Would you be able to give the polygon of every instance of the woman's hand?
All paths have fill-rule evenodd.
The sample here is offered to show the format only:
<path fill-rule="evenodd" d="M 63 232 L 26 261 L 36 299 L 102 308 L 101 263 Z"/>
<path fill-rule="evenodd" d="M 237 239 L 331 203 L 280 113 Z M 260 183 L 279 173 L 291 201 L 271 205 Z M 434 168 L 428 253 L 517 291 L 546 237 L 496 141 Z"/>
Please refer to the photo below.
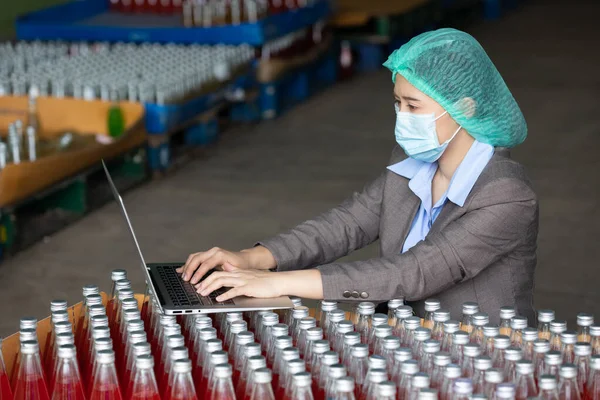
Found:
<path fill-rule="evenodd" d="M 198 285 L 198 292 L 203 296 L 207 296 L 212 292 L 222 287 L 232 287 L 226 292 L 215 299 L 220 302 L 242 295 L 250 297 L 269 298 L 278 297 L 284 294 L 285 286 L 285 274 L 273 272 L 250 269 L 240 269 L 228 265 L 223 267 L 223 271 L 214 272 L 211 274 Z"/>
<path fill-rule="evenodd" d="M 251 249 L 234 252 L 229 251 L 216 247 L 204 252 L 193 253 L 188 258 L 184 266 L 177 269 L 177 272 L 182 273 L 182 277 L 185 281 L 189 281 L 193 284 L 197 284 L 209 270 L 219 267 L 223 268 L 230 267 L 243 270 L 248 269 L 268 270 L 276 266 L 275 259 L 269 250 L 262 246 L 258 246 Z"/>

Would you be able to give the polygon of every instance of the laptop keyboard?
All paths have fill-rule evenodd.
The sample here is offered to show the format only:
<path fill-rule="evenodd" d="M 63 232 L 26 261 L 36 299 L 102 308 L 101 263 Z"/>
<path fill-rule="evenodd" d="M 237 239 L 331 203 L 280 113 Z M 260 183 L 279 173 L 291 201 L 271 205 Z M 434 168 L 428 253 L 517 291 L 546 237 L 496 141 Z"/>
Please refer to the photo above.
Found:
<path fill-rule="evenodd" d="M 176 268 L 172 266 L 158 266 L 156 269 L 167 289 L 169 295 L 175 306 L 208 306 L 223 305 L 221 306 L 235 305 L 232 299 L 222 302 L 218 302 L 215 298 L 227 291 L 227 288 L 221 288 L 212 292 L 209 296 L 200 296 L 193 285 L 183 280 L 180 274 L 176 272 Z"/>

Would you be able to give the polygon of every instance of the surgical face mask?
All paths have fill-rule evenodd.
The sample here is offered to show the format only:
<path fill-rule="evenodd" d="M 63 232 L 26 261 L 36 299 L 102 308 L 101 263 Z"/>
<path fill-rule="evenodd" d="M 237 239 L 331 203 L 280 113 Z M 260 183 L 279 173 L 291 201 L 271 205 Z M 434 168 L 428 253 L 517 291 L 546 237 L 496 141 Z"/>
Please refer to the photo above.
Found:
<path fill-rule="evenodd" d="M 434 114 L 419 115 L 406 112 L 400 112 L 397 103 L 395 107 L 397 115 L 395 130 L 395 137 L 397 142 L 403 149 L 408 156 L 414 159 L 431 163 L 437 161 L 441 156 L 450 142 L 460 130 L 461 126 L 456 130 L 450 139 L 440 145 L 436 129 L 436 121 L 447 113 L 446 111 L 436 118 Z"/>

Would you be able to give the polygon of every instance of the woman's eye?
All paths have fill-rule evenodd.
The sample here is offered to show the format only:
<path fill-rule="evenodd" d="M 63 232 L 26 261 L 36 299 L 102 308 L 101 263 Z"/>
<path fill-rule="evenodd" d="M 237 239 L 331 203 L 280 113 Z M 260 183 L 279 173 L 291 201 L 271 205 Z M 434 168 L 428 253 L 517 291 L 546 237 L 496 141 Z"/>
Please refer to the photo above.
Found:
<path fill-rule="evenodd" d="M 414 111 L 417 107 L 414 106 L 409 104 L 408 106 L 409 110 Z"/>

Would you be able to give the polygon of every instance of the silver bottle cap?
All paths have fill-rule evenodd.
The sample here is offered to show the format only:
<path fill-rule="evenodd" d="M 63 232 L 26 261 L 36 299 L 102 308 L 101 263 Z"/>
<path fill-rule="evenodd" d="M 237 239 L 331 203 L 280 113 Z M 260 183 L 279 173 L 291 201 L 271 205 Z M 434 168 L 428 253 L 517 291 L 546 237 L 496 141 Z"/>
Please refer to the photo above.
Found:
<path fill-rule="evenodd" d="M 439 309 L 433 313 L 433 320 L 436 322 L 445 322 L 450 320 L 451 316 L 449 311 L 444 309 Z"/>
<path fill-rule="evenodd" d="M 50 306 L 51 313 L 53 313 L 61 311 L 66 311 L 68 307 L 67 305 L 67 301 L 65 300 L 52 300 Z"/>
<path fill-rule="evenodd" d="M 522 336 L 524 341 L 528 342 L 532 342 L 538 339 L 539 335 L 538 331 L 534 328 L 524 328 L 522 332 Z"/>
<path fill-rule="evenodd" d="M 393 382 L 389 381 L 385 381 L 380 383 L 379 383 L 377 387 L 377 392 L 378 396 L 383 397 L 395 397 L 396 393 L 396 386 Z"/>
<path fill-rule="evenodd" d="M 97 294 L 86 295 L 86 305 L 89 307 L 93 306 L 98 305 L 102 306 L 103 301 L 101 295 Z"/>
<path fill-rule="evenodd" d="M 292 360 L 288 361 L 287 366 L 287 373 L 291 375 L 297 374 L 298 373 L 303 372 L 306 370 L 306 366 L 304 361 L 300 359 L 294 359 L 296 360 Z"/>
<path fill-rule="evenodd" d="M 505 335 L 499 335 L 495 337 L 494 336 L 493 342 L 494 340 L 494 347 L 500 349 L 506 349 L 510 346 L 511 342 L 509 337 Z"/>
<path fill-rule="evenodd" d="M 190 360 L 188 359 L 180 359 L 173 361 L 172 367 L 174 372 L 177 373 L 182 373 L 184 374 L 191 373 L 192 369 L 192 365 Z M 215 375 L 216 373 L 217 367 L 218 366 L 214 367 Z"/>
<path fill-rule="evenodd" d="M 420 327 L 415 329 L 413 334 L 415 340 L 422 342 L 426 340 L 431 338 L 431 330 L 427 328 Z"/>
<path fill-rule="evenodd" d="M 127 325 L 126 328 L 128 332 L 131 331 L 137 331 L 144 330 L 144 324 L 143 320 L 139 319 L 132 319 L 134 320 L 127 321 Z"/>
<path fill-rule="evenodd" d="M 419 366 L 417 361 L 412 359 L 406 361 L 401 364 L 401 373 L 404 374 L 409 375 L 413 375 L 419 372 Z"/>
<path fill-rule="evenodd" d="M 97 339 L 110 337 L 110 328 L 107 326 L 97 326 L 92 329 L 92 337 L 95 341 Z"/>
<path fill-rule="evenodd" d="M 54 330 L 56 334 L 73 332 L 72 331 L 72 326 L 70 322 L 66 321 L 59 321 L 61 322 L 57 322 L 54 326 Z"/>
<path fill-rule="evenodd" d="M 405 329 L 411 330 L 415 330 L 421 326 L 421 319 L 418 317 L 409 317 L 403 320 L 403 321 Z"/>
<path fill-rule="evenodd" d="M 481 353 L 481 347 L 476 344 L 468 343 L 463 346 L 463 352 L 464 356 L 473 358 L 479 356 Z"/>
<path fill-rule="evenodd" d="M 352 332 L 354 330 L 354 326 L 352 322 L 348 320 L 343 320 L 339 322 L 338 322 L 336 326 L 336 332 L 339 333 L 344 334 L 348 332 Z"/>
<path fill-rule="evenodd" d="M 344 334 L 344 345 L 350 346 L 353 345 L 360 343 L 361 339 L 361 337 L 360 333 L 356 332 L 349 332 Z"/>
<path fill-rule="evenodd" d="M 578 367 L 573 364 L 567 363 L 569 364 L 565 364 L 561 365 L 559 375 L 560 373 L 560 377 L 568 379 L 577 377 L 577 368 Z"/>
<path fill-rule="evenodd" d="M 143 355 L 147 355 L 145 354 L 151 355 L 151 349 L 150 344 L 146 342 L 141 342 L 143 343 L 136 343 L 132 345 L 134 355 L 138 356 Z"/>
<path fill-rule="evenodd" d="M 86 297 L 90 295 L 99 295 L 100 292 L 98 286 L 96 285 L 85 285 L 84 287 L 83 285 L 82 292 L 83 296 Z"/>
<path fill-rule="evenodd" d="M 216 365 L 223 364 L 228 362 L 228 353 L 224 351 L 220 350 L 221 351 L 216 351 L 210 354 L 210 365 L 214 366 Z"/>
<path fill-rule="evenodd" d="M 36 329 L 37 327 L 37 318 L 33 317 L 24 317 L 20 319 L 20 330 L 27 329 Z"/>
<path fill-rule="evenodd" d="M 405 305 L 396 308 L 394 312 L 395 317 L 402 320 L 410 317 L 413 316 L 413 311 L 412 307 Z"/>
<path fill-rule="evenodd" d="M 388 316 L 385 314 L 379 313 L 377 313 L 372 315 L 372 325 L 373 327 L 383 325 L 387 325 L 388 323 Z"/>
<path fill-rule="evenodd" d="M 600 325 L 593 325 L 589 327 L 590 335 L 593 337 L 600 337 Z"/>
<path fill-rule="evenodd" d="M 441 343 L 437 340 L 432 339 L 428 339 L 423 342 L 422 347 L 423 345 L 423 351 L 426 353 L 431 354 L 439 352 L 441 347 Z"/>
<path fill-rule="evenodd" d="M 20 350 L 22 354 L 34 354 L 39 353 L 39 345 L 37 341 L 38 340 L 28 340 L 20 343 Z"/>
<path fill-rule="evenodd" d="M 592 352 L 592 348 L 590 344 L 585 342 L 577 342 L 574 346 L 574 354 L 577 356 L 587 356 L 585 357 L 591 356 Z"/>
<path fill-rule="evenodd" d="M 347 375 L 347 371 L 346 367 L 342 364 L 341 365 L 340 363 L 329 366 L 328 371 L 328 377 L 330 377 L 334 379 L 338 379 Z"/>
<path fill-rule="evenodd" d="M 293 375 L 293 383 L 295 387 L 309 387 L 312 383 L 312 377 L 310 373 L 306 372 L 300 372 Z"/>
<path fill-rule="evenodd" d="M 275 338 L 275 348 L 278 349 L 283 349 L 289 347 L 291 347 L 293 343 L 293 340 L 291 336 L 280 336 Z"/>
<path fill-rule="evenodd" d="M 194 326 L 196 330 L 213 327 L 212 326 L 212 321 L 210 317 L 204 316 L 196 316 L 194 320 Z"/>
<path fill-rule="evenodd" d="M 558 351 L 550 351 L 546 353 L 545 352 L 544 361 L 545 363 L 549 365 L 558 365 L 562 364 L 562 354 Z"/>
<path fill-rule="evenodd" d="M 550 332 L 555 334 L 559 334 L 567 330 L 567 322 L 565 321 L 555 321 L 557 320 L 550 322 Z"/>
<path fill-rule="evenodd" d="M 127 279 L 127 271 L 123 269 L 113 269 L 111 272 L 111 280 L 114 282 L 121 280 Z"/>
<path fill-rule="evenodd" d="M 242 320 L 237 320 L 230 323 L 230 332 L 233 334 L 237 334 L 239 333 L 247 330 L 247 325 L 246 321 Z M 264 325 L 264 320 L 263 322 L 263 327 Z"/>
<path fill-rule="evenodd" d="M 333 351 L 325 351 L 327 352 L 323 353 L 322 360 L 321 362 L 325 365 L 331 366 L 331 365 L 340 363 L 339 362 L 339 356 L 337 352 Z"/>
<path fill-rule="evenodd" d="M 566 344 L 575 344 L 577 341 L 577 332 L 573 331 L 565 331 L 560 334 L 561 343 Z"/>
<path fill-rule="evenodd" d="M 510 321 L 511 328 L 515 330 L 522 330 L 526 328 L 528 323 L 527 318 L 523 316 L 514 316 Z"/>
<path fill-rule="evenodd" d="M 491 369 L 493 365 L 490 356 L 481 355 L 474 358 L 474 369 L 476 370 L 485 371 Z"/>
<path fill-rule="evenodd" d="M 96 352 L 96 361 L 100 364 L 114 364 L 115 360 L 115 354 L 113 350 L 101 350 Z"/>
<path fill-rule="evenodd" d="M 242 331 L 236 335 L 236 345 L 243 345 L 254 342 L 254 333 L 249 331 Z"/>
<path fill-rule="evenodd" d="M 369 354 L 369 349 L 368 345 L 364 344 L 354 344 L 351 349 L 351 353 L 352 357 L 367 357 Z"/>
<path fill-rule="evenodd" d="M 204 328 L 200 330 L 199 334 L 200 339 L 205 341 L 211 339 L 213 339 L 217 337 L 217 332 L 215 328 L 211 327 L 212 328 Z"/>
<path fill-rule="evenodd" d="M 311 341 L 316 340 L 322 340 L 323 338 L 323 329 L 318 327 L 313 327 L 306 330 L 306 338 Z"/>
<path fill-rule="evenodd" d="M 584 313 L 581 313 L 577 314 L 577 325 L 584 327 L 586 327 L 590 326 L 594 324 L 594 317 L 592 314 Z"/>
<path fill-rule="evenodd" d="M 430 312 L 434 312 L 440 309 L 441 308 L 441 304 L 439 300 L 437 299 L 431 298 L 433 299 L 426 299 L 424 303 L 424 307 L 425 311 Z"/>
<path fill-rule="evenodd" d="M 20 343 L 22 343 L 28 341 L 37 341 L 37 333 L 36 329 L 26 328 L 28 329 L 24 329 L 20 330 L 19 335 L 19 339 Z"/>
<path fill-rule="evenodd" d="M 167 346 L 170 348 L 178 347 L 186 345 L 185 344 L 185 339 L 183 335 L 179 334 L 174 334 L 176 335 L 171 335 L 167 337 Z"/>
<path fill-rule="evenodd" d="M 538 380 L 540 389 L 547 390 L 556 390 L 557 386 L 557 381 L 555 376 L 546 374 L 545 375 L 541 375 Z"/>
<path fill-rule="evenodd" d="M 423 388 L 428 388 L 430 384 L 430 378 L 428 374 L 421 372 L 414 374 L 412 378 L 412 386 L 416 388 L 422 389 Z"/>
<path fill-rule="evenodd" d="M 420 390 L 418 395 L 417 400 L 438 400 L 439 397 L 438 392 L 436 389 L 432 389 L 428 388 L 430 389 L 422 389 Z"/>
<path fill-rule="evenodd" d="M 547 309 L 543 309 L 538 311 L 538 321 L 541 323 L 548 323 L 552 322 L 555 318 L 555 312 L 552 310 Z"/>
<path fill-rule="evenodd" d="M 336 392 L 341 393 L 346 393 L 353 392 L 355 387 L 354 380 L 352 377 L 345 376 L 338 378 L 335 382 Z"/>
<path fill-rule="evenodd" d="M 389 310 L 394 310 L 400 306 L 404 305 L 404 298 L 398 298 L 396 299 L 392 299 L 388 301 L 387 305 Z"/>
<path fill-rule="evenodd" d="M 518 347 L 513 347 L 511 346 L 504 350 L 504 352 L 506 360 L 515 361 L 521 360 L 523 358 L 523 354 L 522 350 Z"/>
<path fill-rule="evenodd" d="M 76 347 L 72 344 L 68 344 L 66 345 L 60 345 L 58 348 L 57 354 L 58 358 L 64 359 L 68 359 L 73 358 L 76 356 Z"/>
<path fill-rule="evenodd" d="M 444 367 L 450 364 L 451 362 L 451 356 L 449 353 L 445 352 L 438 352 L 434 354 L 433 361 L 434 365 L 438 366 L 442 366 Z"/>
<path fill-rule="evenodd" d="M 279 315 L 273 312 L 269 312 L 269 313 L 263 315 L 262 318 L 262 322 L 263 326 L 272 326 L 278 323 L 279 321 Z"/>
<path fill-rule="evenodd" d="M 459 378 L 454 381 L 453 386 L 453 392 L 458 395 L 467 396 L 472 394 L 473 388 L 472 381 L 469 379 L 463 378 Z"/>
<path fill-rule="evenodd" d="M 56 338 L 56 343 L 58 346 L 63 345 L 70 344 L 74 344 L 74 336 L 72 332 L 67 332 L 63 333 L 57 333 Z"/>
<path fill-rule="evenodd" d="M 368 360 L 368 365 L 369 369 L 385 369 L 386 367 L 386 359 L 383 357 L 379 355 L 371 355 Z"/>
<path fill-rule="evenodd" d="M 149 354 L 144 354 L 146 355 L 140 355 L 135 358 L 136 368 L 141 369 L 149 369 L 153 368 L 154 364 L 154 360 L 153 356 Z"/>
<path fill-rule="evenodd" d="M 287 324 L 279 323 L 272 326 L 271 331 L 272 336 L 277 337 L 284 336 L 288 335 L 289 331 L 289 328 Z"/>
<path fill-rule="evenodd" d="M 272 382 L 272 371 L 267 368 L 260 368 L 253 371 L 253 379 L 254 383 L 261 384 L 267 384 Z"/>
<path fill-rule="evenodd" d="M 363 315 L 373 315 L 375 312 L 375 304 L 371 302 L 360 302 L 357 308 L 358 314 Z"/>
<path fill-rule="evenodd" d="M 212 353 L 218 351 L 223 351 L 222 342 L 220 339 L 208 339 L 204 344 L 204 348 L 207 354 L 208 353 Z"/>
<path fill-rule="evenodd" d="M 306 318 L 302 318 L 299 322 L 299 328 L 303 330 L 307 330 L 311 328 L 316 327 L 316 319 L 312 317 L 304 317 Z"/>
<path fill-rule="evenodd" d="M 488 324 L 483 327 L 483 333 L 486 338 L 491 338 L 495 337 L 499 335 L 499 327 L 495 325 L 492 325 Z"/>
<path fill-rule="evenodd" d="M 515 399 L 516 390 L 514 384 L 510 383 L 501 383 L 496 386 L 495 394 L 497 399 Z"/>
<path fill-rule="evenodd" d="M 316 340 L 312 342 L 312 350 L 314 354 L 322 354 L 330 350 L 330 348 L 329 341 L 325 340 Z"/>
<path fill-rule="evenodd" d="M 282 350 L 282 360 L 287 361 L 300 358 L 299 357 L 299 351 L 297 348 L 293 347 L 289 347 Z"/>
<path fill-rule="evenodd" d="M 324 300 L 322 301 L 321 302 L 321 310 L 325 312 L 329 312 L 334 310 L 337 309 L 337 302 L 333 301 Z"/>
<path fill-rule="evenodd" d="M 232 321 L 242 320 L 242 313 L 240 312 L 230 312 L 226 314 L 226 321 L 229 323 L 234 322 Z M 270 312 L 271 311 L 267 312 L 270 313 Z M 262 314 L 265 315 L 267 314 Z"/>
<path fill-rule="evenodd" d="M 91 316 L 90 320 L 90 324 L 92 327 L 101 326 L 107 326 L 108 328 L 108 318 L 103 312 L 100 314 L 96 314 Z"/>
<path fill-rule="evenodd" d="M 545 353 L 549 351 L 551 347 L 549 341 L 548 341 L 544 339 L 536 339 L 533 343 L 533 351 L 536 353 Z"/>
<path fill-rule="evenodd" d="M 143 330 L 134 330 L 136 331 L 132 331 L 128 332 L 128 340 L 132 343 L 141 343 L 147 341 L 147 336 L 145 331 Z"/>
<path fill-rule="evenodd" d="M 181 334 L 181 328 L 180 326 L 176 324 L 177 325 L 168 325 L 163 328 L 163 335 L 166 337 L 174 335 Z"/>
<path fill-rule="evenodd" d="M 474 302 L 466 302 L 462 304 L 462 313 L 465 315 L 473 315 L 479 312 L 479 307 L 478 303 Z"/>
<path fill-rule="evenodd" d="M 292 311 L 292 317 L 295 319 L 301 319 L 309 316 L 309 311 L 308 307 L 304 306 L 296 306 Z"/>
<path fill-rule="evenodd" d="M 113 343 L 111 338 L 109 337 L 103 337 L 94 340 L 93 344 L 96 352 L 104 350 L 113 350 Z"/>
<path fill-rule="evenodd" d="M 400 347 L 394 351 L 394 358 L 395 362 L 399 362 L 401 363 L 408 360 L 412 359 L 412 352 L 410 348 L 402 347 Z"/>
<path fill-rule="evenodd" d="M 463 331 L 458 331 L 453 333 L 453 337 L 452 342 L 453 344 L 462 345 L 469 343 L 469 334 Z"/>
<path fill-rule="evenodd" d="M 458 321 L 454 320 L 448 320 L 450 321 L 446 321 L 443 323 L 444 333 L 447 334 L 452 334 L 460 330 L 460 324 Z"/>
<path fill-rule="evenodd" d="M 516 371 L 518 374 L 525 375 L 533 374 L 534 372 L 534 366 L 532 362 L 528 360 L 520 360 L 516 362 Z"/>
<path fill-rule="evenodd" d="M 330 322 L 333 323 L 338 323 L 346 319 L 346 315 L 344 311 L 339 309 L 336 309 L 329 312 L 328 317 Z"/>
<path fill-rule="evenodd" d="M 483 327 L 489 324 L 489 316 L 487 313 L 479 312 L 472 315 L 472 321 L 474 326 L 479 326 Z"/>
<path fill-rule="evenodd" d="M 387 350 L 394 350 L 399 348 L 400 346 L 400 341 L 398 337 L 391 335 L 386 337 L 383 340 L 383 348 Z"/>
<path fill-rule="evenodd" d="M 291 300 L 294 307 L 298 307 L 302 306 L 302 299 L 298 297 L 293 296 L 289 296 L 290 300 Z"/>
<path fill-rule="evenodd" d="M 374 328 L 375 330 L 375 336 L 378 338 L 384 338 L 388 336 L 392 335 L 392 327 L 388 325 L 379 325 Z"/>
<path fill-rule="evenodd" d="M 507 320 L 509 320 L 516 316 L 516 310 L 514 307 L 508 306 L 504 306 L 500 308 L 500 319 Z"/>
<path fill-rule="evenodd" d="M 592 355 L 590 359 L 590 368 L 594 369 L 595 370 L 600 370 L 600 355 Z"/>
<path fill-rule="evenodd" d="M 116 281 L 115 282 L 115 288 L 117 292 L 118 292 L 123 289 L 131 289 L 131 282 L 127 279 L 120 279 Z"/>
<path fill-rule="evenodd" d="M 502 370 L 495 368 L 490 368 L 492 369 L 488 369 L 485 373 L 485 382 L 498 384 L 499 383 L 503 382 L 504 379 Z"/>

